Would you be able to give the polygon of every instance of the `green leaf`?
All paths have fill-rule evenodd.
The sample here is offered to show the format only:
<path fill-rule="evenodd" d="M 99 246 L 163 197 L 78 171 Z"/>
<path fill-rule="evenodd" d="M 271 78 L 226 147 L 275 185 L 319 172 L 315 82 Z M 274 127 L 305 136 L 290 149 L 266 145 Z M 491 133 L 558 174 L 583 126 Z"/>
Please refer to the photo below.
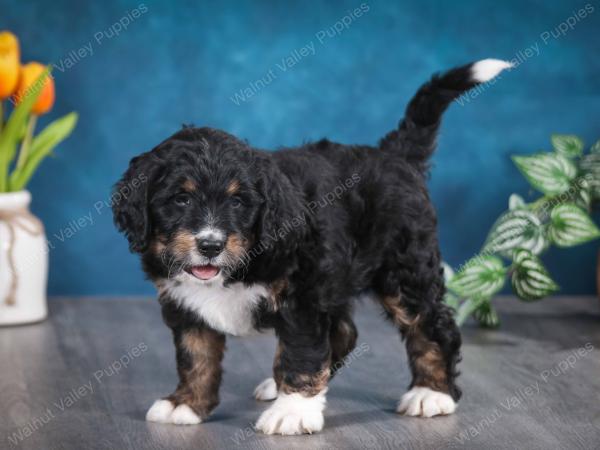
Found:
<path fill-rule="evenodd" d="M 71 134 L 78 120 L 78 115 L 72 112 L 56 120 L 51 123 L 33 139 L 30 154 L 24 166 L 21 170 L 15 170 L 11 175 L 9 182 L 10 189 L 15 192 L 24 188 L 39 165 L 46 156 L 48 156 L 57 145 Z"/>
<path fill-rule="evenodd" d="M 8 169 L 16 154 L 18 142 L 22 139 L 24 129 L 32 108 L 43 89 L 34 89 L 27 92 L 13 110 L 9 118 L 0 135 L 0 192 L 6 192 L 8 187 Z M 49 76 L 50 68 L 47 68 L 31 86 L 41 86 L 47 76 Z"/>
<path fill-rule="evenodd" d="M 579 178 L 576 182 L 574 186 L 575 191 L 574 200 L 576 205 L 587 211 L 591 210 L 592 200 L 592 188 L 590 183 L 584 178 Z"/>
<path fill-rule="evenodd" d="M 521 209 L 526 207 L 526 206 L 525 202 L 522 197 L 515 193 L 513 193 L 509 198 L 509 210 Z"/>
<path fill-rule="evenodd" d="M 484 302 L 473 312 L 473 316 L 479 323 L 482 327 L 487 328 L 496 328 L 499 326 L 500 322 L 499 318 L 497 314 L 490 301 Z"/>
<path fill-rule="evenodd" d="M 483 252 L 507 254 L 512 250 L 519 248 L 524 248 L 529 250 L 536 254 L 540 253 L 547 247 L 547 241 L 545 237 L 544 228 L 538 216 L 531 211 L 526 209 L 516 209 L 505 213 L 495 222 L 487 238 L 483 248 Z"/>
<path fill-rule="evenodd" d="M 557 291 L 558 287 L 540 261 L 537 257 L 527 250 L 516 250 L 514 260 L 514 270 L 512 276 L 512 286 L 516 294 L 522 299 L 526 301 L 538 300 Z"/>
<path fill-rule="evenodd" d="M 452 293 L 448 291 L 447 291 L 444 296 L 444 302 L 454 310 L 458 310 L 460 302 L 458 297 Z"/>
<path fill-rule="evenodd" d="M 592 153 L 600 153 L 600 141 L 599 139 L 596 143 L 591 146 L 590 151 Z"/>
<path fill-rule="evenodd" d="M 513 156 L 512 159 L 516 165 L 533 187 L 546 194 L 554 195 L 563 193 L 569 189 L 571 180 L 575 178 L 577 170 L 573 163 L 568 159 L 560 154 L 544 153 L 540 153 L 532 156 Z"/>
<path fill-rule="evenodd" d="M 582 172 L 582 178 L 589 184 L 590 192 L 593 198 L 600 199 L 600 149 L 597 152 L 591 153 L 582 157 L 579 164 Z"/>
<path fill-rule="evenodd" d="M 468 299 L 461 304 L 458 309 L 454 317 L 455 321 L 458 326 L 462 326 L 469 316 L 471 316 L 482 304 L 486 302 L 490 303 L 490 298 L 480 298 L 476 299 Z"/>
<path fill-rule="evenodd" d="M 556 206 L 550 213 L 550 224 L 548 232 L 551 240 L 559 247 L 568 247 L 580 244 L 600 237 L 600 231 L 593 222 L 587 213 L 573 203 L 567 203 Z"/>
<path fill-rule="evenodd" d="M 490 297 L 501 289 L 505 282 L 506 270 L 501 259 L 497 257 L 489 255 L 480 255 L 473 258 L 467 262 L 460 272 L 457 273 L 447 285 L 449 289 L 456 293 L 461 297 L 474 298 Z"/>
<path fill-rule="evenodd" d="M 569 135 L 553 134 L 551 137 L 551 141 L 554 148 L 558 153 L 564 156 L 569 158 L 573 158 L 579 156 L 583 153 L 584 145 L 583 141 L 578 137 L 574 135 Z"/>

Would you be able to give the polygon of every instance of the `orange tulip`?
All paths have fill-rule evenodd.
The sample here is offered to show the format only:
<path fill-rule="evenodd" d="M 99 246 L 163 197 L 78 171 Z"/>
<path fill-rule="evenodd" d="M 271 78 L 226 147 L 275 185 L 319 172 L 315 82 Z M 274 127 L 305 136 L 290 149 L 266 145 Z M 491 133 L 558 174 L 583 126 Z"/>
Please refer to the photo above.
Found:
<path fill-rule="evenodd" d="M 42 74 L 46 70 L 46 66 L 36 62 L 32 62 L 22 66 L 18 85 L 15 98 L 17 104 L 27 95 L 41 91 L 37 100 L 32 109 L 32 114 L 41 115 L 46 113 L 53 107 L 55 96 L 54 79 L 48 74 L 42 84 L 37 81 Z"/>
<path fill-rule="evenodd" d="M 7 31 L 0 32 L 0 100 L 7 98 L 13 93 L 18 81 L 20 69 L 20 59 L 19 42 L 15 35 Z"/>

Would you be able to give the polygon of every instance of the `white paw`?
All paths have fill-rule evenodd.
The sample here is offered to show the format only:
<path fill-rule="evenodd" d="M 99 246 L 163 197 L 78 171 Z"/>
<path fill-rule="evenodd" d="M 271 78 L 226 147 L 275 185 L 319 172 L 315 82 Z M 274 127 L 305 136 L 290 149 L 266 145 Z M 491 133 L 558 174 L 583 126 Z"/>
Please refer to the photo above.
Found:
<path fill-rule="evenodd" d="M 409 416 L 432 417 L 438 415 L 443 415 L 452 414 L 456 408 L 456 404 L 450 395 L 430 389 L 426 387 L 414 387 L 402 396 L 397 408 L 397 412 Z"/>
<path fill-rule="evenodd" d="M 146 415 L 146 420 L 153 422 L 178 424 L 179 425 L 191 425 L 201 423 L 201 419 L 189 406 L 182 404 L 175 407 L 169 400 L 161 399 L 154 402 L 154 403 L 148 411 Z"/>
<path fill-rule="evenodd" d="M 311 434 L 322 430 L 324 423 L 323 411 L 326 403 L 325 390 L 315 396 L 311 397 L 306 397 L 298 393 L 287 394 L 280 392 L 276 400 L 271 407 L 262 414 L 256 424 L 256 429 L 266 434 L 271 434 L 294 435 L 307 433 Z"/>
<path fill-rule="evenodd" d="M 146 421 L 165 423 L 170 423 L 170 417 L 174 409 L 174 405 L 169 401 L 164 399 L 160 399 L 155 401 L 148 411 L 146 415 Z"/>
<path fill-rule="evenodd" d="M 273 400 L 277 398 L 277 388 L 275 380 L 271 377 L 264 380 L 255 388 L 254 392 L 254 396 L 256 400 L 263 401 L 269 401 Z"/>
<path fill-rule="evenodd" d="M 184 404 L 179 404 L 173 411 L 170 418 L 171 419 L 171 423 L 179 425 L 193 425 L 201 423 L 201 419 L 188 405 Z"/>

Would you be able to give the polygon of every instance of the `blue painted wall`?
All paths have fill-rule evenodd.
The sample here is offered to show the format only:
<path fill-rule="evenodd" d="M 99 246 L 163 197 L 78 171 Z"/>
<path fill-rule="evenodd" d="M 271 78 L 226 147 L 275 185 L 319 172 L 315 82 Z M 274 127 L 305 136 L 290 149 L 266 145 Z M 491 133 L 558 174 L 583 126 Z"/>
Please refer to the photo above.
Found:
<path fill-rule="evenodd" d="M 347 143 L 374 143 L 395 125 L 412 93 L 432 72 L 485 57 L 519 58 L 522 64 L 468 104 L 453 106 L 446 116 L 430 185 L 439 213 L 444 258 L 456 267 L 477 251 L 494 219 L 504 209 L 510 192 L 534 195 L 508 159 L 510 154 L 549 149 L 548 136 L 553 132 L 578 133 L 589 143 L 600 137 L 600 2 L 590 1 L 594 11 L 558 38 L 546 36 L 588 1 L 368 1 L 368 10 L 337 34 L 324 32 L 361 4 L 361 0 L 329 2 L 282 1 L 202 2 L 104 0 L 98 3 L 75 0 L 0 0 L 0 29 L 10 29 L 20 36 L 25 61 L 36 60 L 55 63 L 57 94 L 54 117 L 76 109 L 82 117 L 76 131 L 43 166 L 30 186 L 35 198 L 32 210 L 44 220 L 51 244 L 50 294 L 139 294 L 152 292 L 123 238 L 114 231 L 108 207 L 97 208 L 97 202 L 108 201 L 110 188 L 134 155 L 147 150 L 186 123 L 224 128 L 260 147 L 275 148 L 325 136 Z M 565 293 L 593 293 L 596 242 L 577 249 L 553 251 L 544 258 Z M 314 43 L 293 67 L 283 70 L 282 59 Z M 251 99 L 241 100 L 234 95 L 245 87 L 257 92 Z M 257 91 L 249 85 L 261 79 L 271 82 Z M 114 24 L 120 21 L 128 26 L 116 35 Z M 71 53 L 87 47 L 86 55 L 73 58 Z"/>

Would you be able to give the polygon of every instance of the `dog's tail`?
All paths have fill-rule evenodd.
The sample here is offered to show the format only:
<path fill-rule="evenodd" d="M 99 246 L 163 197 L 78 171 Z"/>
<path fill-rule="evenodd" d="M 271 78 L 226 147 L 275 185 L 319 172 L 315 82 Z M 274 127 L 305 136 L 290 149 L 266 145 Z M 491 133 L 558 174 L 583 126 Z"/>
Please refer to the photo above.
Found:
<path fill-rule="evenodd" d="M 438 131 L 442 115 L 452 101 L 458 99 L 473 87 L 491 80 L 498 75 L 501 71 L 512 67 L 511 63 L 496 59 L 487 59 L 449 70 L 441 75 L 435 74 L 430 81 L 421 86 L 408 105 L 405 113 L 405 117 L 400 123 L 398 129 L 387 134 L 380 142 L 380 148 L 403 156 L 414 163 L 421 164 L 425 163 L 435 150 Z"/>

